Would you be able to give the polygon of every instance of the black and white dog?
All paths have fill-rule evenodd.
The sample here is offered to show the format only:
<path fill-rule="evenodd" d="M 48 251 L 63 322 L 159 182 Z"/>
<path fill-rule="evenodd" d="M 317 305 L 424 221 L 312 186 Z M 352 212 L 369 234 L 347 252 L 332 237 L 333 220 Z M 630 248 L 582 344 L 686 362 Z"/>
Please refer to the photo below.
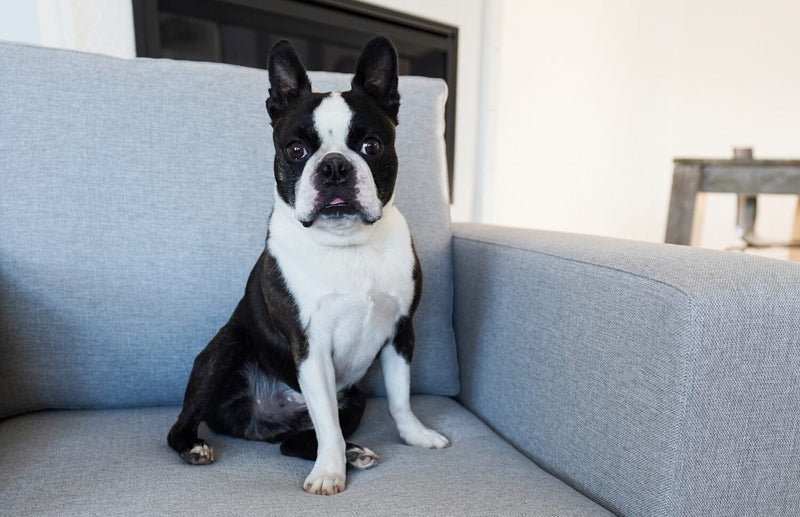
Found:
<path fill-rule="evenodd" d="M 421 271 L 406 222 L 394 204 L 394 189 L 398 166 L 394 143 L 399 103 L 396 51 L 387 38 L 376 37 L 364 45 L 349 92 L 313 93 L 307 74 L 291 44 L 282 40 L 270 52 L 268 71 L 271 85 L 266 105 L 273 125 L 275 201 L 269 223 L 265 249 L 251 272 L 244 295 L 230 319 L 195 360 L 181 412 L 168 437 L 169 444 L 190 464 L 205 464 L 215 461 L 211 447 L 198 436 L 198 425 L 204 420 L 213 431 L 252 440 L 280 442 L 282 454 L 317 460 L 302 487 L 314 494 L 333 494 L 344 490 L 346 464 L 365 469 L 375 465 L 378 457 L 370 450 L 344 441 L 357 427 L 365 408 L 365 396 L 356 386 L 376 357 L 380 356 L 390 411 L 402 439 L 412 445 L 435 449 L 448 447 L 448 439 L 419 422 L 409 405 L 410 366 L 414 345 L 412 318 L 421 293 Z"/>

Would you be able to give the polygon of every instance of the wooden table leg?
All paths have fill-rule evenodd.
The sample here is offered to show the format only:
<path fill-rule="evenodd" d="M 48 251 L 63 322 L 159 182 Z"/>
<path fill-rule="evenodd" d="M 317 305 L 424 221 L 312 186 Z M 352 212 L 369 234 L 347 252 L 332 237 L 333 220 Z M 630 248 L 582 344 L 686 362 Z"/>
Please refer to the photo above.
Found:
<path fill-rule="evenodd" d="M 800 241 L 800 196 L 797 202 L 793 226 L 791 238 L 792 241 L 796 242 Z M 800 248 L 789 248 L 789 260 L 796 262 L 800 262 Z"/>
<path fill-rule="evenodd" d="M 690 245 L 695 214 L 696 200 L 700 188 L 701 178 L 701 169 L 699 165 L 676 164 L 674 170 L 665 242 L 673 244 Z"/>

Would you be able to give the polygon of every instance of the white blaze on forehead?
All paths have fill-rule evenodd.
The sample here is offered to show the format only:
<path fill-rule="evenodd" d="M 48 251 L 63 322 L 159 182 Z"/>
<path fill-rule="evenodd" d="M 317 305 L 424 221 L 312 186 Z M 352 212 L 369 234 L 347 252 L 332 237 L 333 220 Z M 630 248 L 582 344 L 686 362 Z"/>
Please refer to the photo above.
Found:
<path fill-rule="evenodd" d="M 308 221 L 320 207 L 319 203 L 326 201 L 320 199 L 315 184 L 314 177 L 320 164 L 329 153 L 338 153 L 344 156 L 354 168 L 356 200 L 367 217 L 373 221 L 380 219 L 383 207 L 377 195 L 377 188 L 369 166 L 360 154 L 346 146 L 353 112 L 340 93 L 334 92 L 322 100 L 313 113 L 314 127 L 320 139 L 320 147 L 308 159 L 296 189 L 295 212 L 300 221 Z"/>
<path fill-rule="evenodd" d="M 322 143 L 322 148 L 331 147 L 346 147 L 347 136 L 352 116 L 352 112 L 350 108 L 339 92 L 333 92 L 321 102 L 314 112 L 313 116 L 315 127 Z"/>

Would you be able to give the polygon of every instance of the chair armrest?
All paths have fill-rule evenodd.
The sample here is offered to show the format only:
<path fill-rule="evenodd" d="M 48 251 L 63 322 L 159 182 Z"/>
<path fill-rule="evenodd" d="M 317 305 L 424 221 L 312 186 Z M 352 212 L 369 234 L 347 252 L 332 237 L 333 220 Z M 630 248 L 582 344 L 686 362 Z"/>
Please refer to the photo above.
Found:
<path fill-rule="evenodd" d="M 454 226 L 455 305 L 454 317 L 462 384 L 460 401 L 543 467 L 618 513 L 651 515 L 784 514 L 800 507 L 800 387 L 800 266 L 792 263 L 696 248 L 459 223 Z"/>

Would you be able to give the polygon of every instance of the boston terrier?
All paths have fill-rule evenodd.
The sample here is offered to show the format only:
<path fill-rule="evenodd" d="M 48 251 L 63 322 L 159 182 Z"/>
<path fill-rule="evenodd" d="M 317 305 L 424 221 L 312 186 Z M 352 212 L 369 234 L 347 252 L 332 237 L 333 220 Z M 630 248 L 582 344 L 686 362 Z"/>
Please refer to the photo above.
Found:
<path fill-rule="evenodd" d="M 272 48 L 268 63 L 270 86 L 266 107 L 273 127 L 275 189 L 265 248 L 249 276 L 244 295 L 231 317 L 194 361 L 181 411 L 168 436 L 168 444 L 192 465 L 208 464 L 215 460 L 213 449 L 198 436 L 198 425 L 204 420 L 212 431 L 251 440 L 279 442 L 282 454 L 316 460 L 302 487 L 309 493 L 329 495 L 344 491 L 347 465 L 362 469 L 374 466 L 379 458 L 372 450 L 344 441 L 358 427 L 367 399 L 357 384 L 379 355 L 390 411 L 402 440 L 412 445 L 439 450 L 450 445 L 447 438 L 421 424 L 410 408 L 410 366 L 415 342 L 412 319 L 421 294 L 421 270 L 405 219 L 393 202 L 398 163 L 394 144 L 399 104 L 396 50 L 388 39 L 376 36 L 363 47 L 349 92 L 313 93 L 305 69 L 291 44 L 282 40 Z"/>

